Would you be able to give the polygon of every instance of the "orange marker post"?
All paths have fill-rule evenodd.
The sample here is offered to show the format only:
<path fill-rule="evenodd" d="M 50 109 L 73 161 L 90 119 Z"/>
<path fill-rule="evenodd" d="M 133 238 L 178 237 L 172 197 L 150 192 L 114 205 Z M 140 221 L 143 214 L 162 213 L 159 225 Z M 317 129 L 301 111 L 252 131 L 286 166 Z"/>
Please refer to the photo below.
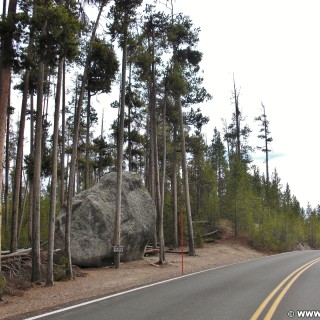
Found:
<path fill-rule="evenodd" d="M 182 270 L 181 270 L 182 272 L 182 276 L 184 273 L 184 241 L 183 236 L 184 238 L 183 231 L 183 214 L 181 210 L 180 215 L 180 238 L 181 246 L 182 262 L 181 266 Z"/>

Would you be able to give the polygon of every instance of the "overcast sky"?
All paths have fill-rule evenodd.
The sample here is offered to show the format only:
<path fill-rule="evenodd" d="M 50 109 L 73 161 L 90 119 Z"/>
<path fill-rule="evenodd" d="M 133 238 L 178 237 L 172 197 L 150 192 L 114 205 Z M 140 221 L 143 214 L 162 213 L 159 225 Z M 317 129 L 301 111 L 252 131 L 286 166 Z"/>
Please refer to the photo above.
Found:
<path fill-rule="evenodd" d="M 320 37 L 319 0 L 174 0 L 174 13 L 182 12 L 191 17 L 195 27 L 201 27 L 199 49 L 203 54 L 202 66 L 205 87 L 213 97 L 211 101 L 201 106 L 201 111 L 211 119 L 204 129 L 208 143 L 211 141 L 214 127 L 222 131 L 222 118 L 229 122 L 234 108 L 231 100 L 234 74 L 237 86 L 240 90 L 239 102 L 241 111 L 252 131 L 251 146 L 257 146 L 258 127 L 254 119 L 262 113 L 261 100 L 265 106 L 273 140 L 271 147 L 270 173 L 276 168 L 284 188 L 288 182 L 292 192 L 297 198 L 302 206 L 306 208 L 308 201 L 313 208 L 320 204 L 319 185 L 320 178 L 319 159 L 319 122 L 320 88 L 319 84 L 320 72 Z M 264 172 L 263 152 L 258 151 L 253 155 L 255 163 Z M 105 118 L 114 118 L 114 112 L 108 108 Z M 160 1 L 166 4 L 166 0 Z"/>
<path fill-rule="evenodd" d="M 254 117 L 261 115 L 261 100 L 265 106 L 273 139 L 270 166 L 271 173 L 276 167 L 284 188 L 288 182 L 292 193 L 296 196 L 302 206 L 306 208 L 308 201 L 313 208 L 320 204 L 319 187 L 320 176 L 319 161 L 319 121 L 320 89 L 319 85 L 320 71 L 320 34 L 319 1 L 315 0 L 197 0 L 176 0 L 174 4 L 175 12 L 182 12 L 191 17 L 195 27 L 201 27 L 199 49 L 203 54 L 202 66 L 206 89 L 212 94 L 213 99 L 201 107 L 202 111 L 211 118 L 205 129 L 209 142 L 212 137 L 212 131 L 215 126 L 222 130 L 221 117 L 230 121 L 234 107 L 230 99 L 233 86 L 233 73 L 238 88 L 240 88 L 240 108 L 247 124 L 254 130 L 251 134 L 253 146 L 257 146 L 255 138 L 259 133 Z M 264 173 L 263 153 L 256 150 L 254 163 L 260 166 Z"/>

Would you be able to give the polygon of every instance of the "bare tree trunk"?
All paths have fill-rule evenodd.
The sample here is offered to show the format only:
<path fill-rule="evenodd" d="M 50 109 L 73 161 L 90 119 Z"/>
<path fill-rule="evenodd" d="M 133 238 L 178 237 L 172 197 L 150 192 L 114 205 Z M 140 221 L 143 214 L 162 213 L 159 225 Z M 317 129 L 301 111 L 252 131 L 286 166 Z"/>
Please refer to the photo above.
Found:
<path fill-rule="evenodd" d="M 94 182 L 98 182 L 100 179 L 102 175 L 103 170 L 102 169 L 102 152 L 101 148 L 99 148 L 99 152 L 98 167 L 98 177 L 96 177 L 96 172 L 94 172 L 93 176 Z M 100 135 L 101 142 L 102 141 L 104 140 L 104 108 L 102 111 L 101 132 Z"/>
<path fill-rule="evenodd" d="M 66 273 L 69 279 L 73 278 L 72 266 L 71 251 L 71 221 L 73 198 L 75 186 L 75 176 L 77 160 L 78 152 L 79 131 L 81 114 L 83 102 L 84 94 L 88 76 L 89 60 L 90 53 L 92 49 L 92 45 L 95 38 L 96 32 L 103 9 L 107 1 L 103 1 L 100 6 L 98 15 L 91 36 L 89 48 L 87 54 L 86 62 L 83 74 L 80 92 L 79 96 L 78 105 L 76 111 L 74 127 L 73 145 L 71 161 L 70 168 L 70 176 L 69 181 L 68 196 L 66 216 L 65 237 L 65 250 L 66 256 L 68 260 L 68 267 Z"/>
<path fill-rule="evenodd" d="M 12 211 L 11 241 L 10 250 L 11 252 L 15 252 L 17 250 L 18 234 L 18 222 L 19 202 L 19 198 L 21 190 L 22 169 L 23 161 L 24 137 L 25 126 L 27 105 L 28 97 L 29 86 L 30 70 L 26 70 L 24 77 L 24 86 L 22 102 L 20 120 L 19 132 L 17 150 L 15 170 L 13 186 Z"/>
<path fill-rule="evenodd" d="M 122 63 L 122 72 L 121 93 L 120 110 L 118 122 L 119 132 L 118 130 L 117 153 L 117 179 L 116 200 L 115 223 L 114 246 L 120 246 L 121 242 L 121 201 L 122 197 L 121 193 L 122 189 L 122 170 L 123 154 L 124 132 L 124 122 L 125 104 L 126 82 L 126 76 L 127 54 L 127 35 L 125 31 L 123 42 Z M 115 269 L 119 269 L 120 265 L 120 252 L 114 252 L 114 263 Z"/>
<path fill-rule="evenodd" d="M 10 94 L 3 94 L 1 86 L 5 85 L 7 85 L 2 83 L 6 81 L 1 81 L 2 79 L 0 78 L 0 99 L 4 96 L 7 100 L 8 101 L 2 101 L 0 100 L 0 251 L 1 253 L 1 248 L 2 228 L 2 198 L 3 178 L 3 174 L 4 148 L 5 136 L 6 128 L 6 124 L 7 124 L 6 120 L 8 108 L 10 102 L 9 100 Z M 0 274 L 1 272 L 1 254 L 0 255 Z M 10 80 L 11 73 L 7 74 Z M 10 88 L 10 81 L 9 79 L 8 88 Z M 3 76 L 3 73 L 1 73 L 0 76 Z M 8 133 L 6 134 L 9 134 L 9 130 Z"/>
<path fill-rule="evenodd" d="M 233 77 L 234 85 L 234 99 L 235 107 L 236 135 L 236 152 L 235 173 L 235 187 L 234 185 L 235 191 L 234 197 L 235 199 L 234 222 L 235 236 L 236 238 L 238 235 L 238 198 L 237 200 L 238 194 L 238 184 L 240 164 L 241 159 L 240 138 L 240 120 L 239 99 L 239 94 L 236 87 L 235 83 L 235 79 Z"/>
<path fill-rule="evenodd" d="M 187 214 L 188 232 L 189 240 L 189 255 L 191 256 L 195 256 L 194 239 L 192 220 L 191 208 L 190 203 L 190 196 L 189 189 L 188 174 L 186 154 L 185 140 L 183 115 L 182 110 L 181 99 L 179 96 L 178 101 L 179 122 L 180 124 L 180 135 L 182 154 L 182 170 L 184 183 L 185 199 L 186 208 Z"/>
<path fill-rule="evenodd" d="M 31 281 L 36 283 L 40 282 L 40 269 L 41 265 L 40 254 L 40 214 L 41 172 L 42 139 L 42 131 L 43 121 L 42 117 L 43 99 L 43 92 L 44 70 L 44 62 L 41 61 L 39 65 L 38 81 L 37 98 L 37 109 L 36 122 L 35 143 L 34 160 L 33 181 L 33 210 L 32 233 L 32 274 Z"/>
<path fill-rule="evenodd" d="M 74 195 L 79 192 L 80 192 L 81 188 L 81 173 L 79 167 L 79 163 L 80 153 L 81 155 L 79 148 L 78 150 L 76 166 L 76 189 L 74 190 L 74 194 L 72 195 Z"/>
<path fill-rule="evenodd" d="M 53 276 L 53 260 L 54 242 L 55 220 L 56 210 L 57 188 L 57 180 L 58 158 L 58 140 L 59 128 L 60 106 L 61 94 L 62 74 L 64 62 L 64 58 L 61 58 L 59 62 L 58 71 L 57 84 L 57 88 L 55 102 L 54 126 L 53 139 L 53 151 L 52 158 L 53 156 L 52 171 L 51 188 L 50 211 L 49 223 L 48 246 L 47 259 L 46 282 L 47 287 L 53 286 L 54 279 Z"/>
<path fill-rule="evenodd" d="M 1 57 L 0 80 L 0 183 L 0 195 L 2 195 L 2 188 L 4 160 L 4 145 L 5 141 L 6 121 L 7 111 L 8 107 L 10 86 L 11 76 L 11 60 L 13 56 L 13 46 L 12 44 L 14 28 L 8 32 L 10 33 L 5 37 L 2 43 Z M 9 23 L 14 25 L 13 18 L 16 12 L 17 4 L 17 0 L 9 0 L 8 15 L 7 15 Z M 0 222 L 0 252 L 1 250 L 2 225 Z M 2 221 L 2 201 L 0 201 L 0 221 Z M 1 269 L 1 255 L 0 257 L 0 271 Z"/>
<path fill-rule="evenodd" d="M 62 123 L 61 134 L 62 138 L 61 153 L 61 180 L 60 201 L 60 206 L 63 207 L 65 199 L 65 121 L 66 103 L 65 99 L 66 95 L 66 78 L 65 80 L 66 66 L 65 61 L 64 59 L 63 68 L 63 78 L 62 107 Z"/>
<path fill-rule="evenodd" d="M 152 38 L 152 43 L 151 48 L 153 60 L 151 66 L 151 110 L 150 114 L 151 134 L 152 139 L 153 143 L 153 157 L 155 188 L 155 201 L 157 212 L 157 230 L 159 245 L 159 263 L 163 264 L 165 259 L 164 254 L 164 247 L 163 224 L 163 217 L 161 217 L 161 201 L 159 171 L 158 151 L 157 130 L 157 125 L 156 102 L 156 68 L 154 58 L 154 41 L 155 43 L 154 34 L 154 29 L 153 27 Z"/>
<path fill-rule="evenodd" d="M 154 81 L 153 77 L 154 69 L 154 62 L 152 65 L 152 77 L 148 80 L 149 96 L 149 133 L 150 137 L 149 142 L 149 152 L 150 150 L 149 159 L 149 191 L 157 210 L 157 220 L 159 212 L 157 202 L 156 176 L 156 165 L 155 160 L 158 157 L 155 155 L 156 147 L 156 137 L 154 127 L 155 123 L 154 119 L 155 115 L 155 102 L 153 96 L 155 91 L 154 86 Z M 157 230 L 157 223 L 154 229 L 154 239 L 153 248 L 157 248 L 158 239 Z M 148 40 L 148 46 L 151 47 L 149 38 Z"/>
<path fill-rule="evenodd" d="M 154 202 L 155 203 L 156 203 L 155 196 L 155 185 L 154 162 L 154 141 L 152 132 L 151 109 L 151 98 L 149 98 L 149 118 L 147 118 L 147 125 L 146 125 L 149 138 L 148 144 L 146 148 L 146 152 L 147 156 L 146 156 L 145 179 L 145 183 L 151 197 Z M 158 240 L 157 233 L 157 227 L 155 224 L 154 228 L 153 239 L 153 248 L 156 249 Z M 149 87 L 150 89 L 150 85 L 149 83 Z"/>
<path fill-rule="evenodd" d="M 3 4 L 2 15 L 4 18 L 6 14 L 7 2 L 6 0 L 3 0 Z"/>
<path fill-rule="evenodd" d="M 30 156 L 33 160 L 34 154 L 34 105 L 33 92 L 31 93 L 30 102 Z M 33 218 L 32 214 L 33 202 L 33 176 L 29 176 L 29 212 L 28 233 L 29 239 L 31 242 L 32 238 L 32 222 Z"/>
<path fill-rule="evenodd" d="M 240 151 L 241 153 L 240 146 L 240 119 L 239 100 L 239 94 L 236 87 L 235 82 L 235 81 L 233 78 L 234 84 L 234 98 L 235 108 L 235 112 L 236 120 L 235 118 L 236 124 L 236 149 L 237 155 L 239 158 L 240 160 Z"/>
<path fill-rule="evenodd" d="M 177 139 L 176 134 L 176 127 L 177 126 L 173 125 L 173 150 L 172 171 L 172 190 L 173 208 L 172 206 L 173 212 L 174 233 L 174 245 L 177 249 L 179 245 L 178 232 L 178 202 L 177 197 L 178 199 L 177 192 L 177 166 L 176 147 L 176 143 Z"/>
<path fill-rule="evenodd" d="M 150 146 L 150 140 L 147 139 L 144 151 L 145 151 L 145 168 L 144 177 L 145 185 L 150 195 L 151 195 L 150 173 L 150 149 L 149 144 Z M 146 128 L 147 136 L 150 136 L 150 129 L 149 118 L 147 114 L 146 121 Z"/>
<path fill-rule="evenodd" d="M 151 98 L 150 96 L 149 107 L 149 120 L 148 124 L 149 138 L 150 136 L 149 143 L 149 156 L 147 164 L 148 172 L 147 176 L 148 188 L 150 195 L 153 200 L 156 207 L 156 198 L 155 177 L 155 141 L 153 131 L 153 123 L 154 125 L 152 118 L 153 118 L 152 113 L 152 103 Z M 154 231 L 153 248 L 157 248 L 158 237 L 157 236 L 157 227 L 155 224 Z"/>
<path fill-rule="evenodd" d="M 154 105 L 153 118 L 154 116 L 153 123 L 154 149 L 154 163 L 155 169 L 154 167 L 155 179 L 155 201 L 157 212 L 157 230 L 159 245 L 159 250 L 160 254 L 159 261 L 161 264 L 164 263 L 164 245 L 163 230 L 163 226 L 159 225 L 162 223 L 163 225 L 163 220 L 160 216 L 161 212 L 161 202 L 160 185 L 159 170 L 158 151 L 157 130 L 157 123 L 155 107 L 155 103 L 154 101 Z"/>
<path fill-rule="evenodd" d="M 155 144 L 153 132 L 152 108 L 152 103 L 151 98 L 150 96 L 149 109 L 149 137 L 150 135 L 149 144 L 149 150 L 150 150 L 148 166 L 149 168 L 149 185 L 150 189 L 149 191 L 151 196 L 154 201 L 154 203 L 156 203 L 155 190 L 155 169 L 154 160 L 155 158 L 154 153 L 155 149 L 154 144 Z"/>
<path fill-rule="evenodd" d="M 10 98 L 11 94 L 9 94 L 8 106 L 6 130 L 6 154 L 5 175 L 5 193 L 4 191 L 5 209 L 4 224 L 5 232 L 5 236 L 7 236 L 9 224 L 9 181 L 10 161 L 10 150 L 9 146 L 10 140 L 10 118 L 11 113 L 10 106 Z"/>
<path fill-rule="evenodd" d="M 270 183 L 269 172 L 269 155 L 268 142 L 271 142 L 272 140 L 273 139 L 268 136 L 270 132 L 269 131 L 267 118 L 265 110 L 265 107 L 262 102 L 261 104 L 263 109 L 263 126 L 265 147 L 264 148 L 266 156 L 265 158 L 266 160 L 266 197 L 269 210 L 270 210 L 270 202 L 269 187 Z"/>
<path fill-rule="evenodd" d="M 163 112 L 163 149 L 162 170 L 162 174 L 161 195 L 161 205 L 159 217 L 159 236 L 160 244 L 159 261 L 161 264 L 164 263 L 165 259 L 164 245 L 164 235 L 163 224 L 164 212 L 165 196 L 165 192 L 166 170 L 166 95 L 164 99 Z"/>
<path fill-rule="evenodd" d="M 88 189 L 90 186 L 90 165 L 89 156 L 90 138 L 90 113 L 91 95 L 90 90 L 88 90 L 88 95 L 87 110 L 87 114 L 86 133 L 86 160 L 85 179 L 85 189 Z"/>
<path fill-rule="evenodd" d="M 0 254 L 1 252 L 1 237 L 2 223 L 2 215 L 0 210 Z M 1 273 L 2 268 L 1 261 L 1 253 L 0 255 L 0 275 Z M 0 297 L 1 299 L 1 295 L 0 293 Z"/>
<path fill-rule="evenodd" d="M 25 190 L 23 196 L 21 191 L 20 210 L 19 208 L 20 214 L 19 222 L 18 233 L 18 242 L 19 242 L 21 231 L 22 228 L 25 211 L 27 196 L 27 192 L 29 183 L 28 179 L 27 181 L 25 181 Z M 22 190 L 22 186 L 20 189 Z M 27 179 L 23 179 L 25 180 Z"/>
<path fill-rule="evenodd" d="M 128 165 L 130 173 L 132 170 L 133 172 L 133 167 L 132 160 L 133 162 L 132 155 L 132 146 L 131 127 L 131 75 L 132 63 L 130 63 L 129 68 L 129 88 L 128 97 L 129 95 L 128 102 Z"/>

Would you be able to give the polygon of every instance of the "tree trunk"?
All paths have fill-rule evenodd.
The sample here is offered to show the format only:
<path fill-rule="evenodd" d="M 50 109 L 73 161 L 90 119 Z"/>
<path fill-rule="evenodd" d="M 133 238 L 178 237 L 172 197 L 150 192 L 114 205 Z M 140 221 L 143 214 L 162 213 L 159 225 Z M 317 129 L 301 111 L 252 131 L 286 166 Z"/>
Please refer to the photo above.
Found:
<path fill-rule="evenodd" d="M 239 153 L 241 152 L 240 147 L 240 119 L 239 100 L 239 94 L 237 91 L 235 83 L 235 79 L 234 82 L 234 94 L 235 112 L 236 130 L 236 152 L 239 159 L 240 159 L 241 154 Z"/>
<path fill-rule="evenodd" d="M 0 213 L 0 254 L 1 252 L 1 237 L 2 223 L 2 219 L 1 210 Z M 2 270 L 1 267 L 2 269 L 1 258 L 1 253 L 0 256 L 0 270 Z M 1 298 L 1 294 L 0 296 Z"/>
<path fill-rule="evenodd" d="M 40 210 L 41 178 L 41 166 L 42 144 L 42 129 L 43 121 L 42 117 L 43 99 L 44 66 L 44 62 L 41 61 L 39 65 L 37 99 L 36 129 L 35 136 L 34 164 L 33 177 L 33 210 L 32 233 L 32 274 L 31 281 L 36 283 L 40 282 L 40 268 L 41 264 L 40 255 Z"/>
<path fill-rule="evenodd" d="M 149 137 L 150 135 L 149 144 L 149 148 L 150 152 L 149 157 L 149 164 L 148 162 L 149 168 L 149 186 L 150 190 L 149 191 L 151 196 L 154 201 L 154 203 L 156 203 L 155 190 L 155 171 L 154 158 L 155 160 L 154 153 L 155 149 L 154 144 L 155 144 L 153 132 L 152 108 L 152 106 L 151 97 L 150 96 L 149 103 L 149 118 L 150 116 L 149 123 Z"/>
<path fill-rule="evenodd" d="M 238 235 L 238 198 L 237 200 L 238 194 L 238 183 L 240 166 L 241 158 L 240 137 L 240 120 L 239 99 L 239 94 L 236 88 L 235 81 L 233 78 L 234 84 L 234 96 L 235 110 L 236 132 L 236 149 L 235 170 L 235 186 L 234 184 L 235 192 L 234 196 L 235 202 L 234 221 L 235 237 L 239 236 Z"/>
<path fill-rule="evenodd" d="M 177 192 L 177 166 L 176 147 L 176 143 L 177 139 L 176 134 L 176 127 L 177 126 L 173 125 L 173 150 L 172 171 L 172 190 L 173 208 L 172 206 L 173 212 L 174 233 L 174 244 L 177 249 L 179 247 L 178 230 L 178 202 L 177 197 L 178 199 Z"/>
<path fill-rule="evenodd" d="M 266 161 L 266 197 L 268 206 L 268 210 L 270 210 L 270 204 L 269 187 L 270 183 L 269 174 L 269 155 L 268 142 L 273 140 L 268 137 L 269 132 L 268 127 L 268 123 L 266 114 L 265 109 L 265 107 L 262 102 L 263 114 L 263 125 L 265 145 Z"/>
<path fill-rule="evenodd" d="M 18 233 L 18 243 L 19 243 L 21 231 L 22 228 L 25 211 L 27 196 L 28 184 L 29 186 L 29 180 L 25 181 L 25 189 L 23 197 L 21 197 L 20 204 L 20 210 L 19 208 L 20 214 L 19 220 Z M 22 185 L 20 189 L 22 190 Z M 21 193 L 22 195 L 22 192 Z"/>
<path fill-rule="evenodd" d="M 23 81 L 24 81 L 24 86 L 22 102 L 20 120 L 19 133 L 18 140 L 16 161 L 14 178 L 13 185 L 12 211 L 11 241 L 10 250 L 11 252 L 15 252 L 17 250 L 18 232 L 18 222 L 19 202 L 19 198 L 21 190 L 22 170 L 23 160 L 24 140 L 24 136 L 26 116 L 29 86 L 30 70 L 26 70 Z"/>
<path fill-rule="evenodd" d="M 68 266 L 66 274 L 69 279 L 73 278 L 72 266 L 71 251 L 71 221 L 73 198 L 75 186 L 75 176 L 77 159 L 78 151 L 79 131 L 80 123 L 84 94 L 88 76 L 89 61 L 89 57 L 92 49 L 92 45 L 95 38 L 96 32 L 103 9 L 105 5 L 105 0 L 100 6 L 98 15 L 91 36 L 89 48 L 87 54 L 86 62 L 83 74 L 80 92 L 79 96 L 78 105 L 76 111 L 74 127 L 73 145 L 71 161 L 70 168 L 70 172 L 68 193 L 67 210 L 66 215 L 65 238 L 65 252 L 68 262 Z"/>
<path fill-rule="evenodd" d="M 184 183 L 185 199 L 186 208 L 187 214 L 188 232 L 189 240 L 189 255 L 191 256 L 195 256 L 194 239 L 192 220 L 191 208 L 190 203 L 190 196 L 189 189 L 188 174 L 186 154 L 185 140 L 183 115 L 182 110 L 181 99 L 179 96 L 178 101 L 178 106 L 180 130 L 180 135 L 182 154 L 182 170 Z"/>
<path fill-rule="evenodd" d="M 154 169 L 155 191 L 155 201 L 157 212 L 157 230 L 159 245 L 159 263 L 163 264 L 165 259 L 164 254 L 164 247 L 163 224 L 163 217 L 161 217 L 161 200 L 159 175 L 158 152 L 157 129 L 156 99 L 156 72 L 154 48 L 155 37 L 154 34 L 154 29 L 153 27 L 152 38 L 152 43 L 151 48 L 153 60 L 151 66 L 151 93 L 150 97 L 151 101 L 150 105 L 151 109 L 150 115 L 151 131 L 151 135 L 153 143 L 153 161 Z"/>
<path fill-rule="evenodd" d="M 153 97 L 154 87 L 153 89 L 154 83 L 152 77 L 148 79 L 149 97 L 149 137 L 150 135 L 149 144 L 149 153 L 150 151 L 149 158 L 149 191 L 157 210 L 157 216 L 159 212 L 157 205 L 157 199 L 156 178 L 155 169 L 156 167 L 155 160 L 157 157 L 155 154 L 156 149 L 155 145 L 156 143 L 155 139 L 156 135 L 154 133 L 154 124 L 155 126 L 154 117 L 154 106 Z M 154 229 L 154 233 L 153 248 L 156 249 L 158 241 L 157 228 L 157 223 Z M 150 41 L 148 38 L 148 45 L 150 49 Z M 154 66 L 152 63 L 152 69 Z M 153 74 L 153 69 L 152 72 Z"/>
<path fill-rule="evenodd" d="M 153 131 L 152 108 L 151 104 L 152 105 L 151 99 L 150 97 L 149 106 L 149 113 L 150 117 L 149 122 L 149 135 L 150 139 L 149 140 L 149 150 L 148 173 L 147 177 L 149 189 L 149 192 L 153 201 L 156 207 L 157 204 L 156 201 L 155 174 L 155 143 Z M 157 225 L 155 225 L 154 230 L 153 248 L 156 249 L 157 247 L 158 240 L 157 231 Z"/>
<path fill-rule="evenodd" d="M 3 168 L 4 166 L 4 145 L 5 141 L 6 121 L 7 111 L 8 107 L 10 86 L 11 76 L 11 60 L 13 56 L 13 47 L 12 43 L 14 30 L 14 25 L 13 18 L 16 12 L 17 4 L 17 0 L 10 0 L 9 2 L 8 13 L 7 17 L 9 22 L 12 26 L 12 29 L 8 31 L 8 36 L 3 39 L 2 43 L 0 77 L 0 182 L 0 195 L 2 195 Z M 0 222 L 0 250 L 1 252 L 2 225 Z M 2 201 L 0 201 L 0 221 L 2 221 Z M 1 255 L 0 257 L 0 271 L 1 269 Z"/>
<path fill-rule="evenodd" d="M 154 91 L 152 101 L 153 108 L 152 115 L 153 121 L 152 119 L 153 124 L 152 125 L 153 133 L 152 133 L 154 141 L 154 150 L 153 154 L 154 158 L 155 192 L 155 201 L 157 212 L 157 230 L 159 245 L 160 252 L 159 261 L 161 264 L 164 263 L 164 246 L 163 229 L 163 225 L 161 227 L 161 223 L 163 224 L 163 219 L 160 218 L 161 212 L 161 201 L 159 171 L 158 151 L 157 130 L 157 120 L 155 107 L 156 103 L 155 98 L 155 83 L 154 85 Z"/>
<path fill-rule="evenodd" d="M 132 63 L 130 63 L 129 68 L 129 88 L 128 97 L 129 95 L 128 102 L 128 165 L 130 173 L 132 170 L 133 172 L 133 168 L 132 161 L 133 161 L 132 156 L 132 146 L 131 127 L 131 78 L 132 72 L 131 74 Z"/>
<path fill-rule="evenodd" d="M 10 77 L 11 71 L 10 67 L 4 67 L 1 71 L 0 78 L 0 195 L 2 195 L 3 168 L 4 152 L 4 146 L 6 127 L 6 121 L 8 105 L 9 90 L 10 84 Z M 2 201 L 0 201 L 0 251 L 1 251 L 2 221 Z M 0 257 L 0 271 L 1 269 L 1 255 Z"/>
<path fill-rule="evenodd" d="M 96 172 L 94 172 L 94 176 L 93 179 L 97 182 L 99 181 L 101 176 L 102 176 L 102 150 L 103 149 L 99 148 L 98 169 L 98 177 L 96 177 Z M 102 115 L 101 130 L 100 137 L 101 141 L 104 141 L 104 108 L 102 111 Z"/>
<path fill-rule="evenodd" d="M 59 128 L 60 106 L 61 94 L 62 74 L 64 62 L 64 58 L 61 58 L 59 62 L 58 71 L 57 84 L 57 88 L 55 102 L 54 126 L 53 139 L 53 151 L 52 158 L 53 156 L 52 171 L 51 187 L 50 210 L 49 224 L 48 245 L 47 259 L 46 282 L 47 287 L 53 286 L 54 279 L 53 276 L 53 259 L 54 243 L 55 221 L 56 209 L 57 187 L 57 180 L 58 158 L 58 148 Z"/>
<path fill-rule="evenodd" d="M 2 16 L 4 18 L 6 14 L 7 2 L 7 0 L 3 0 L 3 3 Z"/>
<path fill-rule="evenodd" d="M 127 54 L 127 34 L 125 33 L 124 35 L 122 51 L 122 72 L 121 93 L 120 110 L 118 122 L 119 132 L 118 130 L 117 153 L 117 178 L 116 201 L 115 223 L 114 246 L 120 246 L 121 242 L 121 203 L 122 195 L 121 197 L 122 185 L 122 170 L 123 154 L 124 132 L 124 122 L 125 104 L 126 82 L 126 76 Z M 120 265 L 120 252 L 114 252 L 114 264 L 116 269 L 119 269 Z"/>
<path fill-rule="evenodd" d="M 85 189 L 88 189 L 90 186 L 90 165 L 89 156 L 90 138 L 90 113 L 91 95 L 90 90 L 88 90 L 88 95 L 87 110 L 87 114 L 86 133 L 86 160 L 85 179 Z"/>
<path fill-rule="evenodd" d="M 4 191 L 5 209 L 4 224 L 5 232 L 5 237 L 7 237 L 8 230 L 9 224 L 9 182 L 10 162 L 10 150 L 9 146 L 10 140 L 10 118 L 11 113 L 10 106 L 10 98 L 11 94 L 9 94 L 8 105 L 7 119 L 6 130 L 6 154 L 5 175 L 5 193 Z"/>
<path fill-rule="evenodd" d="M 65 77 L 66 71 L 66 64 L 64 59 L 63 68 L 63 74 L 62 105 L 62 123 L 61 134 L 62 138 L 61 147 L 61 181 L 60 200 L 60 204 L 61 208 L 63 207 L 65 199 L 65 126 L 66 100 L 65 102 L 66 94 L 66 81 Z"/>
<path fill-rule="evenodd" d="M 148 155 L 146 159 L 146 182 L 147 188 L 154 203 L 156 206 L 155 185 L 155 179 L 154 152 L 154 140 L 152 124 L 152 118 L 151 113 L 152 115 L 151 106 L 151 97 L 149 97 L 149 117 L 147 120 L 147 128 L 148 136 L 150 137 L 149 140 L 146 152 L 147 156 Z M 154 228 L 153 243 L 153 248 L 156 249 L 157 247 L 158 240 L 157 233 L 157 227 L 156 224 Z M 151 86 L 149 82 L 148 86 L 150 91 L 149 95 L 151 91 Z"/>
<path fill-rule="evenodd" d="M 79 160 L 81 153 L 79 148 L 78 150 L 76 166 L 76 182 L 77 180 L 76 186 L 76 190 L 75 188 L 73 196 L 77 193 L 81 191 L 81 172 L 79 168 Z"/>
<path fill-rule="evenodd" d="M 160 246 L 159 259 L 159 263 L 162 264 L 164 263 L 165 259 L 164 246 L 165 248 L 164 239 L 163 220 L 164 214 L 165 196 L 165 192 L 166 170 L 166 96 L 165 94 L 163 109 L 163 152 L 162 167 L 161 200 L 161 205 L 159 217 L 159 236 Z"/>
<path fill-rule="evenodd" d="M 30 152 L 30 156 L 33 160 L 34 154 L 34 105 L 33 92 L 31 93 L 30 102 Z M 33 206 L 33 176 L 29 175 L 29 212 L 28 231 L 28 235 L 30 242 L 32 239 L 32 222 L 33 218 L 32 214 Z"/>
<path fill-rule="evenodd" d="M 1 72 L 0 79 L 0 197 L 2 194 L 3 168 L 4 152 L 4 147 L 6 127 L 6 121 L 8 106 L 9 91 L 10 83 L 10 76 L 11 72 L 9 67 L 7 67 Z M 0 201 L 0 252 L 1 248 L 2 222 L 2 201 Z M 1 269 L 1 256 L 0 258 L 0 271 Z"/>

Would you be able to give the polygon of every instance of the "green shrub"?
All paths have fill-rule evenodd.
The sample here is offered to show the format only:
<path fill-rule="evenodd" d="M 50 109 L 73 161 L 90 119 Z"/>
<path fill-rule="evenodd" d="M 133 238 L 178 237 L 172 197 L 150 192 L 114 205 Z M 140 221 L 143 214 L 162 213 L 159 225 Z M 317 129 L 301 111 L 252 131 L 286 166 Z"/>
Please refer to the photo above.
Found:
<path fill-rule="evenodd" d="M 64 256 L 62 256 L 59 260 L 57 264 L 54 265 L 54 281 L 63 281 L 67 280 L 66 272 L 68 265 L 68 261 L 66 257 Z"/>
<path fill-rule="evenodd" d="M 3 276 L 1 272 L 0 273 L 0 299 L 2 298 L 5 288 L 6 284 L 6 280 L 4 276 Z"/>

